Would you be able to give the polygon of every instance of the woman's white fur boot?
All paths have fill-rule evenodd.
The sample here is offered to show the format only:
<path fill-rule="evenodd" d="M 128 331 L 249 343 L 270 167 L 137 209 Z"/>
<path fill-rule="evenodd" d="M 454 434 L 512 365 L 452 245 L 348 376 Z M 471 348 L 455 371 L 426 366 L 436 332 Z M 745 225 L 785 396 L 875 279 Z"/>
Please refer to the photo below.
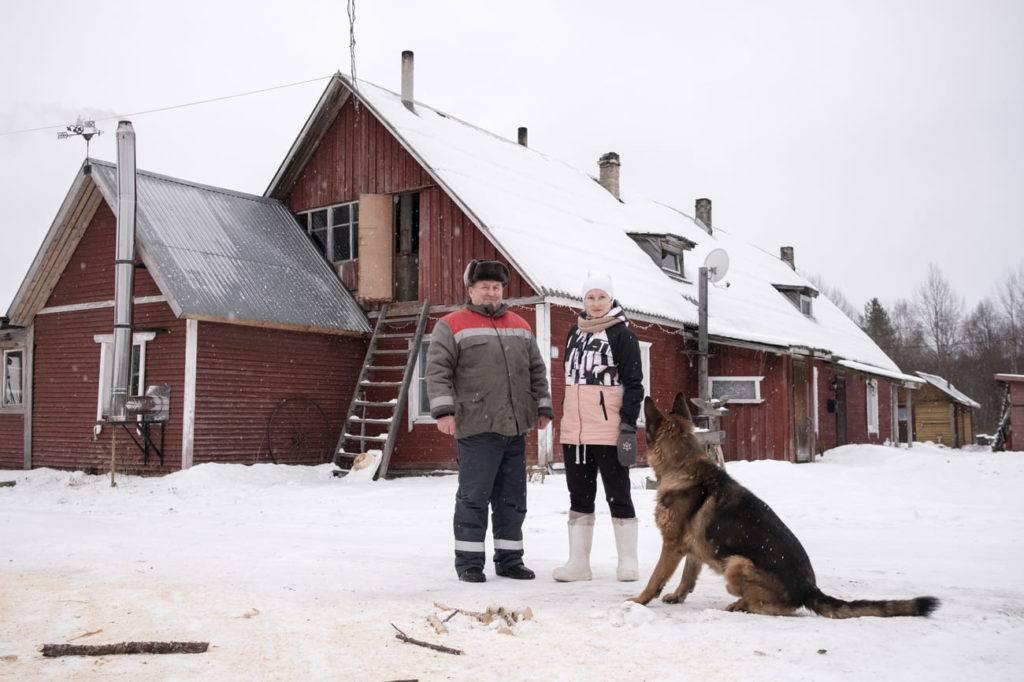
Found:
<path fill-rule="evenodd" d="M 554 579 L 561 582 L 588 581 L 592 579 L 592 574 L 590 566 L 590 556 L 592 545 L 595 518 L 595 514 L 585 514 L 574 518 L 570 518 L 568 522 L 568 528 L 570 556 L 566 565 L 554 569 L 552 573 Z"/>
<path fill-rule="evenodd" d="M 627 519 L 613 518 L 612 520 L 618 556 L 618 563 L 616 575 L 618 581 L 637 581 L 639 576 L 637 553 L 638 539 L 638 521 L 636 517 Z"/>

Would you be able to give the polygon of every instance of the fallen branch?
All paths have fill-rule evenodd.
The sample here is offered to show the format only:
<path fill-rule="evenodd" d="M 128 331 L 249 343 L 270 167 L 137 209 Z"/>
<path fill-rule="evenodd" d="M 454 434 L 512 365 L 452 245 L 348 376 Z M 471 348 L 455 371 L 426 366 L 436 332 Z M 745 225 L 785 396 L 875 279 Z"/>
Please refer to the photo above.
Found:
<path fill-rule="evenodd" d="M 392 623 L 392 627 L 399 633 L 395 637 L 401 641 L 413 644 L 441 652 L 457 655 L 461 655 L 465 652 L 461 650 L 451 648 L 414 639 L 409 637 Z"/>
<path fill-rule="evenodd" d="M 163 642 L 151 641 L 149 642 L 123 642 L 115 644 L 95 645 L 49 644 L 42 645 L 42 655 L 46 657 L 73 656 L 96 656 L 126 654 L 144 654 L 203 653 L 207 651 L 209 642 Z"/>

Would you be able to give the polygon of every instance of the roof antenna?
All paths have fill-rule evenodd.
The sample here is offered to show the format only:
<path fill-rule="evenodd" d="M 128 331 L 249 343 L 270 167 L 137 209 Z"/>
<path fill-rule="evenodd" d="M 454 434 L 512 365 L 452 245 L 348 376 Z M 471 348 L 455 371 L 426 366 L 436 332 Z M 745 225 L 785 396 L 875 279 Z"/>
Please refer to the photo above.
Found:
<path fill-rule="evenodd" d="M 89 162 L 89 145 L 90 141 L 93 136 L 102 134 L 102 131 L 96 128 L 94 120 L 83 120 L 79 116 L 75 123 L 66 126 L 66 130 L 57 133 L 57 139 L 67 139 L 74 136 L 82 136 L 86 142 L 86 162 L 83 170 L 83 174 L 87 175 L 91 174 L 91 165 Z"/>
<path fill-rule="evenodd" d="M 349 23 L 350 35 L 350 71 L 353 87 L 357 88 L 356 59 L 355 44 L 356 46 L 355 31 L 355 22 L 356 18 L 355 5 L 355 0 L 348 0 L 347 5 L 347 11 Z"/>

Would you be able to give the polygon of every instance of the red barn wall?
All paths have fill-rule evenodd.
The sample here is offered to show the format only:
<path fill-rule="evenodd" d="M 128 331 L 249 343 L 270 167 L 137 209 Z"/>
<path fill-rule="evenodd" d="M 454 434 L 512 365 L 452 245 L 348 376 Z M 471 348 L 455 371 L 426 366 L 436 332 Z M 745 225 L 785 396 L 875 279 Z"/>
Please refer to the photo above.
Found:
<path fill-rule="evenodd" d="M 78 468 L 88 471 L 104 471 L 109 469 L 111 457 L 111 435 L 117 430 L 117 470 L 129 473 L 163 473 L 180 469 L 184 326 L 163 302 L 135 306 L 135 323 L 141 326 L 168 328 L 171 333 L 158 333 L 146 346 L 145 385 L 167 384 L 171 386 L 170 422 L 165 430 L 165 460 L 163 468 L 154 454 L 145 465 L 143 454 L 131 443 L 129 434 L 106 424 L 97 438 L 93 432 L 97 410 L 101 345 L 94 341 L 94 334 L 112 334 L 113 308 L 36 315 L 35 336 L 32 456 L 32 467 Z M 151 432 L 159 438 L 159 430 L 154 428 Z"/>
<path fill-rule="evenodd" d="M 708 365 L 709 376 L 764 376 L 760 387 L 762 402 L 757 404 L 737 403 L 727 405 L 730 413 L 721 419 L 722 429 L 727 433 L 723 453 L 727 461 L 768 459 L 793 461 L 795 456 L 791 404 L 791 362 L 789 357 L 769 351 L 711 345 Z"/>
<path fill-rule="evenodd" d="M 206 322 L 199 322 L 197 332 L 197 371 L 193 463 L 214 462 L 254 463 L 269 462 L 313 465 L 331 461 L 366 351 L 367 339 L 339 335 L 307 333 Z M 273 453 L 268 447 L 267 437 L 275 439 Z"/>
<path fill-rule="evenodd" d="M 35 319 L 35 333 L 32 456 L 32 467 L 77 468 L 100 471 L 110 469 L 112 426 L 105 426 L 97 438 L 92 431 L 96 420 L 101 346 L 93 340 L 94 334 L 112 334 L 114 313 L 112 306 L 97 309 L 38 314 Z M 118 427 L 117 452 L 117 469 L 133 473 L 154 473 L 174 470 L 180 466 L 184 325 L 176 319 L 166 303 L 135 305 L 135 323 L 140 326 L 166 328 L 171 333 L 159 333 L 147 344 L 146 385 L 169 384 L 171 388 L 171 421 L 165 432 L 165 464 L 161 468 L 157 456 L 152 456 L 148 465 L 143 464 L 143 454 L 130 443 L 129 435 Z M 116 218 L 105 203 L 101 203 L 48 300 L 47 307 L 109 301 L 113 299 Z M 135 271 L 135 296 L 155 296 L 161 293 L 145 269 Z"/>
<path fill-rule="evenodd" d="M 22 469 L 24 465 L 24 415 L 20 413 L 5 412 L 0 414 L 0 469 Z"/>
<path fill-rule="evenodd" d="M 46 304 L 49 307 L 114 300 L 114 266 L 116 239 L 116 217 L 106 203 L 101 202 L 83 237 L 58 281 Z M 134 280 L 136 297 L 155 296 L 162 294 L 156 284 L 145 269 L 136 268 Z M 109 312 L 110 329 L 106 333 L 112 333 L 113 313 L 112 308 Z"/>
<path fill-rule="evenodd" d="M 1010 436 L 1007 440 L 1006 445 L 1006 449 L 1010 451 L 1019 451 L 1024 450 L 1024 382 L 1018 381 L 1009 382 L 1010 390 L 1011 411 L 1010 422 L 1011 428 L 1016 426 L 1016 433 L 1011 432 Z"/>
<path fill-rule="evenodd" d="M 496 259 L 508 263 L 448 195 L 437 186 L 433 179 L 364 106 L 356 112 L 351 99 L 344 106 L 289 195 L 285 204 L 295 212 L 356 200 L 364 193 L 397 194 L 414 191 L 420 191 L 419 218 L 419 299 L 429 298 L 433 305 L 458 305 L 466 299 L 461 275 L 471 259 Z M 505 293 L 507 299 L 527 297 L 536 294 L 511 267 L 512 277 Z M 357 268 L 353 262 L 342 265 L 341 278 L 350 289 L 358 290 Z"/>

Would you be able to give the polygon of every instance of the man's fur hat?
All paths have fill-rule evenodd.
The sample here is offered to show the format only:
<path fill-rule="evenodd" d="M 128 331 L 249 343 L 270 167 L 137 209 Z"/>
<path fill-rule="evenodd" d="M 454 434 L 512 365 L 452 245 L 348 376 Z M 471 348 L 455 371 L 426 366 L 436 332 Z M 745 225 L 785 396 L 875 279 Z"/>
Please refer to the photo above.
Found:
<path fill-rule="evenodd" d="M 509 282 L 509 272 L 507 267 L 503 264 L 497 261 L 489 260 L 472 260 L 468 265 L 464 273 L 464 282 L 467 289 L 479 281 L 497 281 L 501 282 L 503 286 L 507 286 Z"/>

